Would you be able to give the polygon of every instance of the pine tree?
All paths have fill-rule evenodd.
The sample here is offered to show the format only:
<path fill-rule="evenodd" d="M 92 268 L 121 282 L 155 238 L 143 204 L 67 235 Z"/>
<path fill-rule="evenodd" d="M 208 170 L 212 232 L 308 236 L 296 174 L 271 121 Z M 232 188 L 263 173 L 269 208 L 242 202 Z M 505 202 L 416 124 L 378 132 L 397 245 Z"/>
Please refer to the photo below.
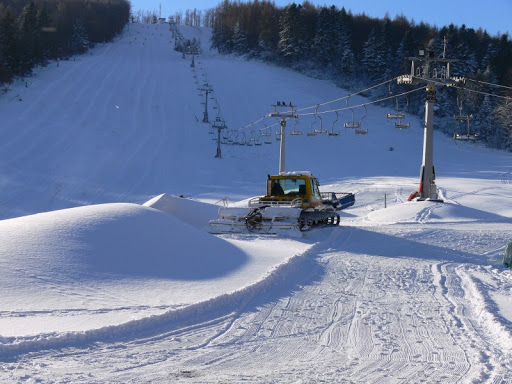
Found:
<path fill-rule="evenodd" d="M 89 47 L 90 43 L 88 38 L 88 34 L 85 26 L 83 20 L 77 19 L 73 26 L 73 32 L 71 44 L 73 53 L 82 53 L 86 51 Z"/>
<path fill-rule="evenodd" d="M 338 27 L 337 37 L 336 56 L 337 57 L 336 61 L 338 69 L 339 74 L 347 78 L 352 76 L 355 72 L 355 68 L 357 64 L 356 61 L 355 55 L 352 48 L 352 39 L 349 27 L 343 20 L 343 17 L 340 17 Z"/>
<path fill-rule="evenodd" d="M 278 48 L 281 55 L 289 61 L 293 62 L 304 56 L 306 49 L 305 32 L 303 28 L 303 24 L 301 22 L 301 10 L 302 6 L 298 6 L 294 3 L 285 8 L 284 12 L 280 19 L 280 27 Z"/>
<path fill-rule="evenodd" d="M 46 4 L 43 4 L 41 8 L 38 10 L 36 18 L 36 24 L 38 31 L 40 31 L 36 55 L 37 62 L 42 63 L 44 66 L 51 56 L 53 37 L 52 35 L 55 33 L 50 27 L 50 18 L 47 9 Z"/>
<path fill-rule="evenodd" d="M 31 71 L 31 69 L 36 62 L 37 52 L 37 44 L 39 37 L 39 32 L 37 28 L 37 12 L 34 4 L 31 0 L 23 9 L 17 21 L 17 44 L 17 55 L 19 58 L 19 66 L 18 70 L 21 75 Z"/>
<path fill-rule="evenodd" d="M 390 57 L 390 53 L 388 45 L 386 43 L 387 37 L 386 33 L 378 33 L 377 29 L 373 27 L 363 47 L 363 58 L 362 60 L 363 68 L 369 80 L 373 82 L 381 81 L 387 76 L 387 64 Z M 386 30 L 382 31 L 386 32 Z"/>
<path fill-rule="evenodd" d="M 320 11 L 317 22 L 317 26 L 313 43 L 312 50 L 317 62 L 318 62 L 325 67 L 335 59 L 336 51 L 336 33 L 335 29 L 336 23 L 336 10 L 334 6 L 329 9 L 324 6 Z"/>
<path fill-rule="evenodd" d="M 232 40 L 233 52 L 239 54 L 239 55 L 244 54 L 248 52 L 248 45 L 247 38 L 242 29 L 240 23 L 240 21 L 237 21 L 234 28 Z"/>
<path fill-rule="evenodd" d="M 17 39 L 15 21 L 9 9 L 8 9 L 0 19 L 0 57 L 2 61 L 0 63 L 4 68 L 4 77 L 10 78 L 13 74 L 17 73 L 18 67 L 19 66 L 16 49 L 17 49 Z"/>
<path fill-rule="evenodd" d="M 475 120 L 473 125 L 476 131 L 480 134 L 483 139 L 493 146 L 496 146 L 495 127 L 495 121 L 493 112 L 495 108 L 494 102 L 494 98 L 488 95 L 485 95 L 480 107 L 476 113 Z"/>
<path fill-rule="evenodd" d="M 510 151 L 512 151 L 512 115 L 510 112 L 512 108 L 512 102 L 509 97 L 509 99 L 502 100 L 499 102 L 494 110 L 493 116 L 496 122 L 495 127 L 495 134 L 494 143 L 490 144 L 495 144 L 497 148 L 505 148 Z"/>
<path fill-rule="evenodd" d="M 457 63 L 456 68 L 452 73 L 452 75 L 457 76 L 473 76 L 477 73 L 478 67 L 478 63 L 476 57 L 476 52 L 471 48 L 471 44 L 470 35 L 467 31 L 463 24 L 458 34 L 457 44 L 454 50 L 454 56 L 459 60 Z"/>

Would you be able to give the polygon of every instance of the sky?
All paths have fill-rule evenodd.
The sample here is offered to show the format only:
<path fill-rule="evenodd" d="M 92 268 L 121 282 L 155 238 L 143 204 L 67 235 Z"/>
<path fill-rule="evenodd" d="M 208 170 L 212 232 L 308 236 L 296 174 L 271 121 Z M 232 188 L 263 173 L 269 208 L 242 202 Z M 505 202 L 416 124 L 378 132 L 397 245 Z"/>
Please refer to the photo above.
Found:
<path fill-rule="evenodd" d="M 464 0 L 432 0 L 428 2 L 422 2 L 407 0 L 394 0 L 390 1 L 374 0 L 351 0 L 337 1 L 311 0 L 312 3 L 319 5 L 335 5 L 340 8 L 344 6 L 346 10 L 351 10 L 353 14 L 365 13 L 372 17 L 383 18 L 387 12 L 392 19 L 396 15 L 404 14 L 408 19 L 418 23 L 422 21 L 434 25 L 441 27 L 452 23 L 459 26 L 463 24 L 474 29 L 482 28 L 486 30 L 493 36 L 499 34 L 512 32 L 510 17 L 512 13 L 512 0 L 490 0 L 484 3 Z M 219 4 L 221 0 L 131 0 L 133 10 L 158 10 L 161 3 L 162 9 L 162 16 L 166 17 L 180 10 L 193 9 L 207 9 L 212 8 Z M 284 6 L 292 2 L 292 0 L 275 0 L 276 5 Z M 298 0 L 297 3 L 303 2 Z"/>

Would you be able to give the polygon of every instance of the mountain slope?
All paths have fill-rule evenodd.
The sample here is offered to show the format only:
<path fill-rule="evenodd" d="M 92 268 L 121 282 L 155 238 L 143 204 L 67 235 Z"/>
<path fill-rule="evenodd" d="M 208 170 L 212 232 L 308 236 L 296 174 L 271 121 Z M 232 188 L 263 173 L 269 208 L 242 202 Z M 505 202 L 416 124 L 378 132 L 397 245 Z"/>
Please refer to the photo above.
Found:
<path fill-rule="evenodd" d="M 510 154 L 461 144 L 435 133 L 435 153 L 438 188 L 446 203 L 406 202 L 409 193 L 417 188 L 423 139 L 422 121 L 411 120 L 409 131 L 397 131 L 385 120 L 385 109 L 369 105 L 366 118 L 359 107 L 353 114 L 370 132 L 362 137 L 340 126 L 353 117 L 349 111 L 341 113 L 336 123 L 334 114 L 300 116 L 298 126 L 289 121 L 287 129 L 303 129 L 303 136 L 287 136 L 287 170 L 311 170 L 322 182 L 321 189 L 356 192 L 356 205 L 342 212 L 342 221 L 339 227 L 309 231 L 300 240 L 257 236 L 211 236 L 204 229 L 223 198 L 230 203 L 263 193 L 267 173 L 277 173 L 279 147 L 273 137 L 273 146 L 222 146 L 222 159 L 215 159 L 216 145 L 202 119 L 204 97 L 196 88 L 206 80 L 214 89 L 209 112 L 214 119 L 219 111 L 230 129 L 261 140 L 260 131 L 275 123 L 272 119 L 238 130 L 270 112 L 277 99 L 305 107 L 341 97 L 347 93 L 331 84 L 268 65 L 220 56 L 208 49 L 208 29 L 181 28 L 184 38 L 200 38 L 203 51 L 194 70 L 174 47 L 168 25 L 131 25 L 116 42 L 96 48 L 88 55 L 45 68 L 1 97 L 0 190 L 0 291 L 0 378 L 6 382 L 32 381 L 45 382 L 221 382 L 506 382 L 511 374 L 512 313 L 512 274 L 500 265 L 503 249 L 512 231 L 511 176 Z M 304 133 L 318 126 L 341 131 L 338 137 L 309 137 Z M 350 97 L 350 106 L 365 100 L 361 97 Z"/>

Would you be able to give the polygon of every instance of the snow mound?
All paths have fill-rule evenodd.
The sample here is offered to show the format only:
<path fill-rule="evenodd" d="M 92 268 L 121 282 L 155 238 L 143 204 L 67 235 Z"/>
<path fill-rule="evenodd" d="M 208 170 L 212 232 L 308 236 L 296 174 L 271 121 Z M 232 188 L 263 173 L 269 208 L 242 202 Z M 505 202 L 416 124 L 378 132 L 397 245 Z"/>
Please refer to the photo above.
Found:
<path fill-rule="evenodd" d="M 239 286 L 206 290 L 204 285 L 213 280 L 223 279 L 244 267 L 248 261 L 247 254 L 234 245 L 201 231 L 166 213 L 144 206 L 126 203 L 113 203 L 60 210 L 0 221 L 0 289 L 2 296 L 0 303 L 0 336 L 34 335 L 43 332 L 86 330 L 123 323 L 130 319 L 140 319 L 191 303 L 201 301 Z"/>
<path fill-rule="evenodd" d="M 460 222 L 494 222 L 503 220 L 507 220 L 507 218 L 499 215 L 447 201 L 442 203 L 426 201 L 416 202 L 418 201 L 412 201 L 373 211 L 367 215 L 366 219 L 372 222 L 382 224 L 387 224 L 417 222 L 443 222 L 447 223 Z"/>
<path fill-rule="evenodd" d="M 373 211 L 367 215 L 366 219 L 372 222 L 383 224 L 403 223 L 410 222 L 416 222 L 425 209 L 430 209 L 437 203 L 429 202 L 406 202 L 406 203 L 394 205 L 389 207 Z"/>
<path fill-rule="evenodd" d="M 176 218 L 153 209 L 139 205 L 124 203 L 116 203 L 75 208 L 39 214 L 7 220 L 0 222 L 0 241 L 3 245 L 0 251 L 0 261 L 3 266 L 2 271 L 9 270 L 11 277 L 5 275 L 6 280 L 19 283 L 28 278 L 27 273 L 50 276 L 58 281 L 71 282 L 86 279 L 98 278 L 105 274 L 121 277 L 126 276 L 183 279 L 211 278 L 223 273 L 228 269 L 239 264 L 240 257 L 225 242 L 200 231 Z M 214 260 L 207 256 L 213 248 L 219 251 Z M 25 273 L 19 273 L 21 267 Z"/>
<path fill-rule="evenodd" d="M 198 229 L 206 229 L 210 220 L 217 218 L 218 206 L 211 204 L 204 203 L 194 200 L 174 196 L 164 193 L 150 200 L 143 205 L 149 207 L 150 207 L 172 215 Z"/>

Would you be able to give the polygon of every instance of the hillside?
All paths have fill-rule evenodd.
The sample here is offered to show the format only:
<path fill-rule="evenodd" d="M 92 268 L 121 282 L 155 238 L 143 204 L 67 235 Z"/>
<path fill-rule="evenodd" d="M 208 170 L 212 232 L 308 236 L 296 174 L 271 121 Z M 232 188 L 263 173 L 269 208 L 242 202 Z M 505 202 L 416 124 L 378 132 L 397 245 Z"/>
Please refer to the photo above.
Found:
<path fill-rule="evenodd" d="M 500 264 L 512 227 L 510 153 L 454 142 L 441 134 L 434 135 L 437 184 L 445 202 L 406 202 L 410 192 L 417 188 L 422 152 L 423 122 L 407 117 L 412 127 L 398 131 L 385 120 L 386 109 L 370 106 L 362 122 L 369 134 L 359 136 L 341 126 L 353 117 L 350 112 L 334 115 L 301 117 L 296 128 L 305 132 L 319 125 L 340 131 L 340 136 L 287 136 L 287 170 L 309 170 L 320 178 L 322 190 L 355 192 L 357 204 L 343 212 L 339 227 L 315 229 L 298 238 L 235 235 L 213 236 L 205 228 L 224 198 L 231 204 L 264 193 L 266 176 L 278 172 L 279 145 L 244 146 L 222 145 L 222 159 L 215 158 L 216 144 L 202 120 L 204 96 L 198 95 L 198 85 L 206 80 L 214 90 L 209 112 L 213 118 L 219 113 L 230 129 L 239 129 L 272 111 L 271 105 L 280 99 L 303 108 L 344 96 L 348 93 L 328 82 L 311 79 L 287 70 L 218 54 L 208 49 L 210 30 L 181 26 L 182 36 L 200 40 L 202 51 L 195 69 L 175 51 L 169 25 L 130 25 L 116 42 L 99 46 L 88 54 L 38 70 L 32 77 L 16 82 L 0 99 L 1 132 L 0 193 L 0 379 L 4 382 L 391 382 L 507 382 L 512 373 L 512 273 Z M 239 131 L 255 137 L 272 119 Z M 366 100 L 356 96 L 350 103 Z M 362 119 L 359 108 L 354 118 Z"/>

